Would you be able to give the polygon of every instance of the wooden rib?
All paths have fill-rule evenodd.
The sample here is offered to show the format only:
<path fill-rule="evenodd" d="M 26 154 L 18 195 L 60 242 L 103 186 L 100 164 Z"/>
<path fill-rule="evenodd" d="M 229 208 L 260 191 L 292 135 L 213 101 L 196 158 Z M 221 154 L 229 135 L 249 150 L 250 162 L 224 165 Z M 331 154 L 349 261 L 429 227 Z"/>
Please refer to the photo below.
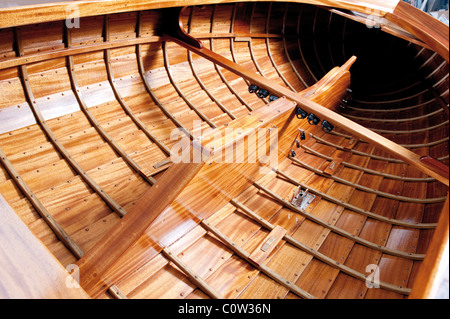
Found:
<path fill-rule="evenodd" d="M 286 8 L 283 17 L 283 42 L 284 50 L 288 59 L 290 65 L 296 75 L 306 88 L 310 87 L 299 73 L 292 60 L 290 56 L 289 51 L 287 45 L 285 30 L 286 20 L 289 4 L 288 2 L 286 5 Z"/>
<path fill-rule="evenodd" d="M 77 264 L 80 270 L 80 285 L 94 298 L 99 296 L 102 292 L 108 288 L 109 280 L 103 277 L 105 273 L 124 252 L 141 237 L 144 232 L 153 222 L 180 193 L 195 176 L 205 163 L 190 163 L 190 159 L 185 159 L 185 162 L 181 162 L 173 165 L 163 174 L 156 184 L 145 193 L 128 214 L 127 214 L 96 243 L 94 247 L 89 250 Z M 192 147 L 192 151 L 196 151 L 196 147 Z"/>
<path fill-rule="evenodd" d="M 236 119 L 236 116 L 224 106 L 221 102 L 217 100 L 214 96 L 204 84 L 199 77 L 192 62 L 192 54 L 189 50 L 188 53 L 188 58 L 191 69 L 195 78 L 201 87 L 205 92 L 211 99 L 213 101 L 219 106 L 221 110 L 229 116 L 232 120 Z"/>
<path fill-rule="evenodd" d="M 356 111 L 369 112 L 381 112 L 385 113 L 392 112 L 399 112 L 403 111 L 410 110 L 432 103 L 436 101 L 436 99 L 432 99 L 422 103 L 406 107 L 396 108 L 390 108 L 392 107 L 386 108 L 360 108 L 350 105 L 352 104 L 348 104 L 345 106 Z M 378 102 L 376 101 L 364 101 L 358 100 L 352 97 L 352 101 L 363 104 L 375 104 Z"/>
<path fill-rule="evenodd" d="M 253 111 L 253 109 L 240 95 L 231 85 L 225 77 L 219 68 L 218 64 L 213 63 L 215 68 L 221 79 L 225 84 L 228 88 L 236 97 L 249 111 Z M 213 10 L 213 15 L 211 25 L 211 33 L 214 24 L 215 18 L 216 9 L 217 5 L 215 3 Z M 211 51 L 214 51 L 214 47 L 213 42 L 214 44 L 214 39 L 210 37 L 210 43 Z M 233 40 L 230 37 L 230 47 Z"/>
<path fill-rule="evenodd" d="M 429 182 L 436 180 L 433 178 L 425 178 L 400 176 L 386 173 L 370 169 L 360 166 L 344 161 L 342 161 L 342 165 L 365 172 L 370 174 L 377 175 L 381 176 L 385 178 L 398 180 L 412 182 Z M 334 160 L 333 158 L 319 152 L 305 145 L 301 144 L 301 147 L 307 151 L 315 155 L 330 161 Z"/>
<path fill-rule="evenodd" d="M 203 279 L 199 275 L 193 271 L 179 258 L 175 255 L 166 247 L 162 249 L 162 254 L 184 272 L 189 279 L 191 281 L 204 292 L 208 295 L 214 299 L 224 299 L 224 297 L 213 288 Z"/>
<path fill-rule="evenodd" d="M 234 32 L 234 28 L 236 17 L 237 7 L 237 3 L 235 3 L 233 7 L 231 22 L 230 31 L 233 32 Z M 234 62 L 234 63 L 238 63 L 235 53 L 234 46 L 234 41 L 232 38 L 230 42 L 231 54 L 232 58 Z M 246 85 L 250 85 L 250 83 L 247 78 L 243 78 L 243 80 L 248 84 Z"/>
<path fill-rule="evenodd" d="M 147 92 L 151 97 L 156 104 L 167 117 L 192 140 L 195 139 L 193 135 L 174 115 L 166 108 L 153 91 L 147 79 L 146 80 L 144 65 L 142 57 L 142 49 L 140 44 L 137 44 L 137 48 L 136 50 L 138 66 L 140 75 L 145 87 Z M 138 36 L 141 36 L 141 23 L 139 23 Z M 139 18 L 141 20 L 141 13 Z"/>
<path fill-rule="evenodd" d="M 406 100 L 412 100 L 413 98 L 420 97 L 425 94 L 428 90 L 429 89 L 423 89 L 423 90 L 417 93 L 400 98 L 388 100 L 384 99 L 385 100 L 369 101 L 355 99 L 353 100 L 361 104 L 392 104 L 402 102 Z M 423 103 L 428 103 L 435 100 L 434 98 L 429 101 Z M 412 108 L 413 107 L 409 107 L 407 108 Z M 405 109 L 407 109 L 406 108 L 402 108 Z"/>
<path fill-rule="evenodd" d="M 415 105 L 398 108 L 381 108 L 377 109 L 371 108 L 359 108 L 354 106 L 350 104 L 345 105 L 345 107 L 347 107 L 350 109 L 357 111 L 366 112 L 385 113 L 394 112 L 398 112 L 410 110 L 432 103 L 436 101 L 436 99 L 431 99 L 431 100 L 418 104 Z M 357 101 L 353 98 L 352 96 L 352 101 Z M 371 103 L 373 102 L 367 101 L 367 103 Z M 357 102 L 360 103 L 364 103 L 362 102 Z"/>
<path fill-rule="evenodd" d="M 374 118 L 362 117 L 348 114 L 344 115 L 349 118 L 360 120 L 373 122 L 394 123 L 399 123 L 404 122 L 421 120 L 422 119 L 433 116 L 445 110 L 441 109 L 443 108 L 440 109 L 420 116 L 410 118 L 394 119 L 382 119 Z"/>
<path fill-rule="evenodd" d="M 301 46 L 300 33 L 301 35 L 300 28 L 300 23 L 301 17 L 303 13 L 303 7 L 304 6 L 300 7 L 300 11 L 298 16 L 297 25 L 297 44 L 302 60 L 308 71 L 316 83 L 317 82 L 319 81 L 312 71 L 305 59 Z"/>
<path fill-rule="evenodd" d="M 321 171 L 307 164 L 302 162 L 295 157 L 289 156 L 289 160 L 290 159 L 296 163 L 297 163 L 311 171 L 321 176 L 324 176 L 331 179 L 335 180 L 335 181 L 355 188 L 369 193 L 375 194 L 378 196 L 392 199 L 405 202 L 422 204 L 437 203 L 445 201 L 445 197 L 432 198 L 420 199 L 391 194 L 373 189 L 351 182 L 339 177 L 332 175 L 330 176 L 325 174 Z"/>
<path fill-rule="evenodd" d="M 333 111 L 302 96 L 265 78 L 260 76 L 241 66 L 205 48 L 198 49 L 172 37 L 171 40 L 184 47 L 224 67 L 238 75 L 252 80 L 253 83 L 259 86 L 270 90 L 279 96 L 283 96 L 295 102 L 306 111 L 315 113 L 324 119 L 335 123 L 339 123 L 339 127 L 356 136 L 364 139 L 385 151 L 401 159 L 417 168 L 421 171 L 430 176 L 435 178 L 448 187 L 449 181 L 448 176 L 443 176 L 420 163 L 420 156 L 412 151 L 402 147 L 388 139 L 338 114 Z"/>
<path fill-rule="evenodd" d="M 315 299 L 317 298 L 300 288 L 282 276 L 272 270 L 264 264 L 258 265 L 253 263 L 249 258 L 251 255 L 216 228 L 204 220 L 200 224 L 201 226 L 225 243 L 228 248 L 229 248 L 241 258 L 245 260 L 250 264 L 278 283 L 285 287 L 297 295 L 302 298 L 309 299 Z"/>
<path fill-rule="evenodd" d="M 53 231 L 57 237 L 70 251 L 79 260 L 85 253 L 83 250 L 63 228 L 59 224 L 48 211 L 31 190 L 25 181 L 21 177 L 10 161 L 7 158 L 0 148 L 0 161 L 3 165 L 13 181 L 26 197 L 44 221 Z M 110 291 L 115 298 L 125 299 L 126 297 L 122 294 L 117 286 L 114 285 L 110 287 Z"/>
<path fill-rule="evenodd" d="M 343 201 L 328 195 L 305 184 L 298 181 L 287 174 L 277 169 L 276 168 L 275 172 L 285 178 L 290 182 L 297 186 L 307 189 L 312 193 L 317 195 L 324 199 L 344 207 L 355 212 L 369 217 L 378 220 L 391 224 L 405 227 L 423 229 L 433 229 L 438 225 L 435 223 L 412 223 L 390 218 L 367 211 Z"/>
<path fill-rule="evenodd" d="M 151 185 L 155 184 L 156 180 L 152 176 L 148 176 L 142 169 L 114 140 L 103 128 L 90 111 L 87 106 L 80 92 L 80 90 L 75 72 L 73 57 L 69 56 L 67 59 L 68 67 L 68 71 L 73 91 L 81 109 L 91 124 L 96 130 L 99 134 L 116 153 L 123 158 L 125 162 L 147 182 Z M 67 31 L 68 39 L 70 38 L 70 31 Z M 72 41 L 69 40 L 69 46 Z"/>
<path fill-rule="evenodd" d="M 400 257 L 407 259 L 418 260 L 423 260 L 426 255 L 420 254 L 414 254 L 396 250 L 385 247 L 374 243 L 352 234 L 320 219 L 295 206 L 260 184 L 256 182 L 253 185 L 264 192 L 271 196 L 275 199 L 281 204 L 285 206 L 295 212 L 299 213 L 306 218 L 344 237 L 352 240 L 362 245 L 389 255 Z"/>
<path fill-rule="evenodd" d="M 124 110 L 125 112 L 132 120 L 143 133 L 163 151 L 166 155 L 170 156 L 170 151 L 167 146 L 166 146 L 154 136 L 151 132 L 139 118 L 135 115 L 131 109 L 127 104 L 121 95 L 117 88 L 111 66 L 111 56 L 110 51 L 108 48 L 105 52 L 105 63 L 109 81 L 112 89 L 117 100 Z"/>
<path fill-rule="evenodd" d="M 446 121 L 434 126 L 422 129 L 415 130 L 409 131 L 394 131 L 396 130 L 391 131 L 382 129 L 378 129 L 370 128 L 369 129 L 375 132 L 382 134 L 411 134 L 425 131 L 429 131 L 446 125 L 450 122 L 448 120 Z M 432 142 L 417 144 L 397 144 L 406 148 L 417 148 L 433 146 L 439 144 L 449 141 L 449 137 L 446 137 Z M 342 136 L 348 139 L 354 138 L 352 136 L 338 132 L 333 131 L 331 133 L 334 135 Z M 364 143 L 368 143 L 359 138 L 358 141 Z"/>
<path fill-rule="evenodd" d="M 125 112 L 132 120 L 143 133 L 163 151 L 166 155 L 170 156 L 170 151 L 167 146 L 166 146 L 154 136 L 151 132 L 139 118 L 135 115 L 131 109 L 124 100 L 116 86 L 114 76 L 111 65 L 111 54 L 109 48 L 105 50 L 105 64 L 108 76 L 108 79 L 117 100 L 124 110 Z M 105 17 L 105 41 L 109 42 L 110 38 L 109 33 L 109 21 L 108 17 Z M 138 28 L 140 29 L 140 19 Z M 139 13 L 139 20 L 141 16 Z"/>
<path fill-rule="evenodd" d="M 107 203 L 110 208 L 120 216 L 124 216 L 127 212 L 105 192 L 82 168 L 72 157 L 61 143 L 56 137 L 46 122 L 42 114 L 36 105 L 36 101 L 33 94 L 30 84 L 26 65 L 22 65 L 20 68 L 21 78 L 23 85 L 26 98 L 39 126 L 41 127 L 52 144 L 62 156 L 82 179 Z M 18 42 L 19 55 L 23 55 L 23 47 L 21 37 L 21 30 L 16 29 L 16 38 Z"/>
<path fill-rule="evenodd" d="M 390 130 L 382 129 L 370 128 L 372 131 L 384 134 L 413 134 L 422 132 L 431 131 L 433 130 L 449 124 L 449 120 L 445 120 L 447 121 L 442 122 L 439 124 L 433 126 L 421 128 L 422 129 L 406 130 Z"/>
<path fill-rule="evenodd" d="M 385 161 L 389 162 L 400 163 L 404 163 L 403 161 L 393 158 L 389 158 L 376 155 L 370 154 L 352 149 L 349 150 L 344 147 L 325 140 L 311 133 L 310 132 L 310 136 L 317 140 L 317 141 L 327 145 L 335 147 L 337 149 L 341 150 L 348 151 L 357 155 L 366 156 L 371 158 Z M 332 131 L 334 132 L 331 133 L 350 139 L 354 138 L 356 137 L 352 136 Z M 448 155 L 438 158 L 439 161 L 448 159 L 449 155 Z M 363 139 L 358 139 L 357 143 L 358 142 L 366 143 L 368 142 L 361 140 Z"/>
<path fill-rule="evenodd" d="M 266 37 L 265 41 L 267 49 L 268 56 L 272 64 L 278 75 L 283 81 L 292 91 L 296 92 L 296 91 L 283 75 L 278 68 L 272 56 L 272 54 L 270 48 L 270 41 L 268 37 Z M 265 30 L 267 34 L 269 31 L 270 18 L 272 7 L 272 2 L 269 3 L 269 8 L 267 14 Z M 283 23 L 285 22 L 284 20 Z"/>
<path fill-rule="evenodd" d="M 379 160 L 396 163 L 404 163 L 403 161 L 395 158 L 389 158 L 371 154 L 360 151 L 359 151 L 352 149 L 348 150 L 341 146 L 325 140 L 311 133 L 310 132 L 310 136 L 317 140 L 317 141 L 322 143 L 336 148 L 337 149 L 353 153 L 357 155 L 365 156 L 368 157 Z"/>
<path fill-rule="evenodd" d="M 365 282 L 367 277 L 366 275 L 355 270 L 331 258 L 308 246 L 293 238 L 292 236 L 285 234 L 283 238 L 285 241 L 297 248 L 307 253 L 329 265 L 353 277 Z M 257 214 L 238 201 L 233 199 L 229 202 L 237 208 L 243 211 L 247 215 L 262 226 L 269 230 L 273 230 L 275 226 L 266 220 L 261 217 Z M 406 288 L 401 288 L 386 282 L 380 281 L 380 287 L 384 289 L 405 295 L 407 295 L 410 293 L 410 289 Z"/>
<path fill-rule="evenodd" d="M 410 149 L 415 148 L 428 147 L 444 143 L 449 141 L 449 137 L 446 137 L 439 140 L 434 141 L 426 143 L 410 144 L 398 144 L 406 148 Z"/>
<path fill-rule="evenodd" d="M 163 41 L 162 45 L 164 60 L 164 65 L 170 81 L 177 92 L 180 96 L 193 111 L 204 121 L 210 126 L 214 128 L 218 127 L 204 114 L 188 99 L 179 87 L 175 80 L 174 79 L 170 69 L 170 67 L 167 50 L 167 42 Z"/>
<path fill-rule="evenodd" d="M 263 72 L 259 65 L 255 56 L 254 57 L 254 53 L 252 45 L 252 37 L 250 37 L 248 42 L 248 46 L 251 58 L 256 68 L 258 73 L 262 76 L 265 77 Z M 250 27 L 250 34 L 252 31 L 252 27 L 254 15 L 254 13 L 256 6 L 256 2 L 254 2 L 252 6 L 252 8 L 250 20 L 250 24 L 249 29 Z M 268 98 L 262 98 L 262 99 L 266 104 L 269 103 L 267 99 Z"/>
<path fill-rule="evenodd" d="M 322 71 L 322 74 L 326 74 L 327 72 L 323 66 L 322 63 L 321 59 L 319 57 L 319 53 L 317 47 L 317 38 L 316 34 L 317 20 L 317 16 L 319 11 L 319 7 L 316 6 L 315 9 L 314 18 L 312 28 L 312 37 L 313 47 L 315 54 L 317 62 L 319 66 Z"/>
<path fill-rule="evenodd" d="M 188 50 L 187 51 L 188 57 L 188 61 L 193 74 L 198 83 L 203 90 L 211 99 L 213 101 L 218 105 L 220 109 L 224 112 L 232 119 L 236 119 L 236 116 L 231 112 L 219 101 L 215 98 L 215 97 L 204 84 L 202 80 L 199 77 L 196 71 L 192 61 L 192 52 Z M 190 14 L 188 26 L 189 33 L 191 29 L 192 14 L 193 15 L 194 8 L 192 8 Z"/>
<path fill-rule="evenodd" d="M 65 231 L 57 222 L 44 206 L 39 200 L 19 174 L 12 164 L 0 148 L 0 161 L 3 165 L 13 181 L 26 197 L 38 213 L 46 223 L 53 231 L 57 237 L 76 257 L 76 258 L 80 258 L 84 253 L 83 251 L 69 235 Z"/>

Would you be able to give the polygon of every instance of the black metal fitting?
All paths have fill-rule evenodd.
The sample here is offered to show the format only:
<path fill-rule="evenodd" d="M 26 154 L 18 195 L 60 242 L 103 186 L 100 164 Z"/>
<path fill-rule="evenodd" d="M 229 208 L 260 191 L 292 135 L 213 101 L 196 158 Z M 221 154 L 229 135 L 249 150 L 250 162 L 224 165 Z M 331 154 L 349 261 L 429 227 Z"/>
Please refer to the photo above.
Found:
<path fill-rule="evenodd" d="M 323 120 L 322 123 L 322 130 L 326 133 L 330 133 L 334 128 L 334 126 L 327 121 L 325 120 Z"/>
<path fill-rule="evenodd" d="M 313 125 L 317 125 L 320 121 L 320 119 L 312 113 L 308 116 L 308 118 L 307 119 L 309 124 Z"/>
<path fill-rule="evenodd" d="M 306 118 L 308 115 L 308 113 L 302 109 L 301 108 L 297 108 L 296 113 L 297 118 L 302 119 Z"/>
<path fill-rule="evenodd" d="M 257 92 L 257 96 L 261 98 L 265 98 L 269 95 L 269 91 L 264 89 L 259 89 Z"/>
<path fill-rule="evenodd" d="M 249 86 L 249 92 L 252 93 L 256 93 L 259 89 L 260 88 L 256 85 L 252 84 Z"/>
<path fill-rule="evenodd" d="M 269 98 L 269 102 L 272 102 L 278 99 L 278 97 L 274 95 L 270 95 Z"/>
<path fill-rule="evenodd" d="M 306 138 L 305 132 L 303 131 L 304 130 L 300 131 L 300 140 L 305 140 Z"/>

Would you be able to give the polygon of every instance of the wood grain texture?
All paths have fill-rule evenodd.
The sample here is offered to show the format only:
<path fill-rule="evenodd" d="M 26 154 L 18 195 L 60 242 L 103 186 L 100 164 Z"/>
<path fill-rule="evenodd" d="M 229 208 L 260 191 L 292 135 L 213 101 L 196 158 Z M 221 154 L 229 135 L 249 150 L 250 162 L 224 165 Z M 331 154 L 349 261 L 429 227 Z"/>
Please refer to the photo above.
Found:
<path fill-rule="evenodd" d="M 77 8 L 72 7 L 66 3 L 49 4 L 45 7 L 37 5 L 33 6 L 26 6 L 11 8 L 6 8 L 1 10 L 2 18 L 0 28 L 50 21 L 66 19 L 68 12 L 72 14 L 76 8 L 77 16 L 81 17 L 108 14 L 163 8 L 200 5 L 220 3 L 232 3 L 235 1 L 225 0 L 216 1 L 214 0 L 192 0 L 186 1 L 168 0 L 160 0 L 156 1 L 150 0 L 146 0 L 131 4 L 124 0 L 115 0 L 113 1 L 105 1 L 100 7 L 97 1 L 77 1 Z M 393 11 L 398 1 L 394 0 L 387 1 L 371 0 L 366 0 L 365 2 L 349 0 L 344 2 L 331 0 L 332 1 L 301 1 L 304 3 L 327 6 L 339 7 L 344 9 L 359 10 L 363 12 L 369 8 L 379 10 L 380 14 Z"/>
<path fill-rule="evenodd" d="M 70 288 L 67 283 L 74 284 L 73 279 L 66 270 L 54 257 L 40 241 L 36 238 L 19 218 L 0 194 L 0 214 L 2 222 L 0 226 L 0 265 L 1 263 L 0 272 L 0 295 L 2 299 L 85 299 L 89 297 L 82 288 Z"/>
<path fill-rule="evenodd" d="M 440 284 L 439 280 L 437 276 L 438 272 L 441 271 L 444 256 L 444 252 L 448 244 L 449 232 L 449 221 L 448 217 L 449 211 L 449 198 L 447 194 L 447 199 L 442 211 L 439 223 L 436 229 L 431 243 L 427 253 L 427 257 L 421 265 L 409 297 L 411 299 L 424 299 L 433 298 Z"/>

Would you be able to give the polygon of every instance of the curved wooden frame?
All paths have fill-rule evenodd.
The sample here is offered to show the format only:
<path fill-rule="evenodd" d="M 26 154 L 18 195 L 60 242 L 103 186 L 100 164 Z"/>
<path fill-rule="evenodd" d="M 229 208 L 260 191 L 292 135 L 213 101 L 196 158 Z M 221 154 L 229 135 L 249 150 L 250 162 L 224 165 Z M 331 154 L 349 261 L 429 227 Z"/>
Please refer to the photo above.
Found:
<path fill-rule="evenodd" d="M 283 239 L 290 244 L 320 260 L 333 267 L 338 269 L 343 272 L 359 280 L 366 281 L 367 276 L 321 253 L 317 250 L 302 243 L 291 236 L 286 234 Z M 233 199 L 229 202 L 232 204 L 238 209 L 242 210 L 244 213 L 265 228 L 271 230 L 275 228 L 275 226 L 255 213 L 247 207 L 238 201 Z M 409 294 L 411 290 L 407 288 L 401 288 L 392 284 L 384 282 L 380 282 L 380 288 L 383 288 L 387 290 L 402 294 L 407 295 Z"/>
<path fill-rule="evenodd" d="M 71 156 L 63 145 L 56 137 L 46 122 L 39 109 L 35 106 L 36 102 L 30 84 L 26 65 L 22 65 L 20 68 L 23 85 L 27 101 L 39 125 L 43 130 L 50 141 L 62 156 L 85 182 L 120 216 L 124 216 L 126 212 L 123 207 L 122 207 L 107 194 L 82 168 Z M 23 49 L 21 37 L 21 31 L 16 29 L 16 38 L 18 42 L 19 55 L 23 55 Z"/>
<path fill-rule="evenodd" d="M 176 193 L 181 191 L 188 181 L 190 177 L 196 174 L 200 168 L 195 166 L 179 166 L 169 171 L 171 172 L 162 176 L 163 183 L 159 183 L 156 188 L 162 186 L 163 190 L 153 189 L 150 193 L 150 198 L 144 198 L 141 202 L 137 203 L 139 208 L 135 210 L 141 209 L 141 213 L 148 209 L 152 209 L 150 216 L 132 216 L 127 215 L 127 220 L 118 224 L 121 224 L 110 233 L 114 235 L 126 235 L 128 231 L 136 238 L 136 233 L 143 232 L 144 230 L 165 207 L 170 204 L 172 200 L 176 198 Z M 25 98 L 36 119 L 37 124 L 42 128 L 49 141 L 56 149 L 69 164 L 80 176 L 83 180 L 87 178 L 86 174 L 72 158 L 56 138 L 51 130 L 47 125 L 42 115 L 37 107 L 32 103 L 35 103 L 33 94 L 29 80 L 27 72 L 27 65 L 34 62 L 29 62 L 28 57 L 23 56 L 14 60 L 14 63 L 18 63 L 19 77 L 25 92 Z M 175 87 L 175 85 L 170 73 L 166 48 L 166 41 L 172 41 L 172 37 L 153 37 L 150 39 L 141 38 L 140 29 L 140 25 L 139 28 L 138 38 L 134 40 L 120 41 L 122 46 L 136 45 L 137 56 L 140 74 L 148 92 L 158 106 L 162 109 L 164 108 L 160 102 L 154 96 L 148 82 L 145 78 L 145 72 L 141 52 L 141 44 L 154 40 L 159 41 L 163 41 L 164 44 L 162 48 L 164 56 L 164 64 L 171 82 Z M 433 173 L 436 173 L 441 169 L 435 170 L 432 165 L 428 165 L 426 161 L 420 158 L 419 163 L 416 162 L 416 158 L 400 148 L 393 151 L 394 155 L 403 158 L 407 164 L 411 164 L 423 172 L 431 176 L 435 176 L 437 181 L 439 180 L 448 186 L 448 179 L 442 178 Z M 393 254 L 408 259 L 421 260 L 425 257 L 421 254 L 409 254 L 408 256 L 404 253 L 395 250 L 391 250 L 377 246 L 373 243 L 368 243 L 358 237 L 346 233 L 336 227 L 330 230 L 337 232 L 345 237 L 362 244 L 387 254 Z M 288 98 L 292 99 L 301 106 L 305 106 L 309 111 L 318 109 L 321 113 L 325 114 L 325 118 L 332 118 L 334 113 L 321 109 L 319 104 L 311 103 L 304 99 L 279 87 L 276 87 L 276 92 L 281 93 L 288 93 Z M 108 78 L 117 100 L 118 100 L 124 110 L 129 109 L 125 103 L 120 103 L 123 99 L 114 84 L 114 77 L 111 70 L 109 53 L 110 49 L 109 44 L 109 39 L 106 39 L 106 43 L 100 45 L 96 45 L 95 48 L 102 46 L 106 56 Z M 73 90 L 75 92 L 79 89 L 77 81 L 74 74 L 73 57 L 69 52 L 76 52 L 76 49 L 68 48 L 67 51 L 57 53 L 67 57 L 67 63 Z M 258 267 L 259 270 L 264 272 L 266 271 L 269 276 L 273 276 L 276 281 L 302 297 L 311 297 L 301 291 L 284 278 L 268 270 L 263 270 L 263 267 Z M 91 256 L 88 256 L 80 261 L 80 265 L 88 270 L 88 276 L 86 280 L 88 285 L 92 284 L 93 278 L 97 276 L 96 265 L 90 264 Z M 13 167 L 8 162 L 5 155 L 2 161 L 8 172 L 19 188 L 28 193 L 26 196 L 31 198 L 34 196 L 28 188 L 21 182 L 19 177 L 19 184 L 14 178 L 15 172 Z M 109 267 L 108 262 L 109 262 L 120 253 L 113 251 L 112 243 L 101 243 L 96 246 L 109 251 L 115 256 L 106 256 L 107 258 L 106 262 L 102 265 L 100 265 L 100 271 L 103 271 Z M 192 280 L 196 283 L 196 285 L 201 287 L 202 283 L 199 281 L 195 281 L 198 279 L 196 274 L 186 267 L 184 267 L 176 258 L 169 259 L 174 263 Z M 282 206 L 286 206 L 290 209 L 296 211 L 289 206 L 286 200 L 284 200 L 278 195 L 267 188 L 262 188 L 262 184 L 256 183 L 254 186 L 270 195 L 280 202 Z M 105 132 L 100 129 L 100 126 L 95 119 L 89 115 L 88 117 L 92 124 L 106 141 L 110 146 L 113 142 Z M 414 228 L 419 225 L 424 229 L 433 228 L 428 224 L 397 224 L 397 220 L 392 221 L 382 220 L 391 224 Z M 271 85 L 272 81 L 264 81 L 250 73 L 249 73 L 241 75 L 246 80 L 250 79 L 252 80 L 261 81 L 262 85 L 267 87 Z M 222 236 L 212 228 L 208 229 L 218 237 L 221 237 L 226 243 L 227 247 L 231 248 L 237 246 L 230 239 Z M 327 258 L 327 263 L 335 263 L 338 268 L 344 272 L 351 274 L 351 270 L 346 269 L 344 265 L 341 265 L 337 262 Z M 50 60 L 53 52 L 43 55 L 32 55 L 38 59 L 43 59 Z M 193 75 L 195 72 L 193 66 L 191 52 L 192 52 L 191 48 L 188 48 L 188 61 L 192 69 Z M 373 135 L 369 135 L 372 143 L 378 146 L 382 145 L 383 139 L 372 141 L 377 136 Z M 392 9 L 382 13 L 385 16 L 395 16 L 394 11 L 398 9 L 394 7 Z M 137 122 L 137 118 L 132 114 L 126 112 L 130 118 L 134 119 L 135 124 L 140 123 L 140 129 L 144 128 L 143 123 Z M 82 109 L 84 104 L 82 97 L 78 93 L 74 93 Z M 218 65 L 226 65 L 228 62 L 222 60 L 218 63 L 214 62 L 217 71 L 220 75 Z M 270 59 L 271 58 L 270 53 L 269 42 L 270 36 L 265 36 L 266 45 Z M 172 253 L 161 246 L 162 254 L 170 257 Z M 131 239 L 125 238 L 125 243 L 120 243 L 121 247 L 122 248 L 130 244 Z M 18 37 L 19 54 L 22 55 L 23 53 L 20 37 Z M 392 291 L 407 294 L 407 290 L 393 288 Z M 112 289 L 112 294 L 116 296 L 121 296 L 120 291 Z M 155 5 L 153 4 L 149 4 L 144 0 L 140 3 L 145 7 Z M 249 44 L 249 48 L 253 61 L 254 59 L 251 44 L 251 38 Z M 232 52 L 234 57 L 233 41 L 232 37 L 230 37 Z M 357 131 L 358 126 L 352 127 L 351 127 L 349 132 Z M 246 256 L 246 254 L 236 249 L 235 253 Z M 209 224 L 204 221 L 200 221 L 203 227 L 207 225 L 206 230 Z M 355 277 L 361 279 L 361 274 L 352 273 Z M 266 22 L 266 32 L 270 16 L 269 12 Z M 152 200 L 156 201 L 157 208 L 153 211 L 154 206 Z M 209 295 L 213 297 L 217 295 L 212 290 Z M 113 0 L 113 5 L 117 5 L 120 0 Z M 87 6 L 84 1 L 80 1 L 80 6 Z M 0 64 L 0 68 L 6 65 L 11 61 L 6 61 L 6 64 Z M 320 255 L 317 251 L 313 253 L 320 259 Z M 127 155 L 119 151 L 119 155 L 127 157 Z M 210 289 L 207 286 L 204 290 L 207 294 Z M 169 198 L 165 198 L 167 194 L 162 191 L 167 191 L 169 194 Z M 213 39 L 211 36 L 211 48 L 213 48 Z M 349 7 L 358 6 L 362 6 L 359 4 L 354 4 Z M 93 260 L 95 260 L 96 252 L 94 251 L 92 256 L 94 256 Z M 254 4 L 252 12 L 252 20 L 255 7 Z M 283 172 L 277 171 L 279 175 L 283 176 Z M 436 199 L 432 198 L 427 200 L 434 202 Z M 323 227 L 328 227 L 325 222 L 322 223 Z M 107 9 L 121 11 L 118 7 L 114 9 Z M 272 59 L 271 60 L 275 69 L 277 68 Z M 169 117 L 170 112 L 163 112 Z M 202 48 L 200 46 L 199 51 L 192 51 L 195 52 L 201 52 Z M 411 144 L 414 145 L 419 145 L 423 148 L 423 144 Z M 178 94 L 183 97 L 179 90 L 177 89 Z M 151 134 L 146 136 L 152 139 Z M 243 258 L 246 260 L 253 265 L 247 258 Z M 181 180 L 182 180 L 180 185 L 176 184 Z M 440 94 L 445 100 L 445 95 Z M 377 216 L 366 215 L 374 218 Z M 134 3 L 129 6 L 137 6 Z M 66 44 L 70 44 L 70 40 L 68 40 Z M 361 138 L 365 137 L 365 135 L 361 134 Z M 173 123 L 177 121 L 172 118 Z M 440 172 L 441 177 L 445 176 Z M 99 187 L 98 191 L 103 192 Z M 286 6 L 286 13 L 287 9 L 289 2 Z M 283 41 L 285 41 L 285 37 L 283 35 Z M 192 139 L 192 134 L 188 132 Z M 170 188 L 175 186 L 175 190 Z M 37 202 L 33 204 L 39 206 Z M 0 17 L 1 15 L 3 11 L 0 11 Z M 205 1 L 196 1 L 199 2 L 207 2 Z M 125 9 L 125 11 L 129 9 L 129 7 Z M 285 17 L 283 23 L 285 25 Z M 431 143 L 427 143 L 428 147 Z M 178 173 L 178 177 L 174 175 Z M 161 198 L 157 198 L 158 194 Z M 139 224 L 143 221 L 143 225 Z M 403 6 L 399 9 L 404 9 Z M 351 206 L 346 207 L 351 209 Z M 41 19 L 48 19 L 46 17 Z M 239 74 L 240 70 L 236 72 Z M 256 61 L 253 62 L 257 65 Z M 343 126 L 347 129 L 346 125 Z M 91 49 L 94 51 L 97 49 Z M 102 282 L 97 284 L 103 284 Z M 91 185 L 87 182 L 90 187 Z M 197 79 L 199 83 L 201 82 Z"/>
<path fill-rule="evenodd" d="M 415 254 L 388 248 L 374 243 L 355 235 L 348 232 L 329 223 L 322 220 L 300 208 L 292 204 L 275 193 L 257 182 L 253 184 L 253 185 L 262 191 L 266 193 L 272 197 L 281 204 L 285 206 L 291 210 L 300 214 L 304 217 L 311 221 L 336 233 L 344 237 L 352 240 L 360 244 L 375 250 L 394 256 L 401 257 L 406 259 L 417 260 L 423 260 L 426 256 L 423 254 Z"/>

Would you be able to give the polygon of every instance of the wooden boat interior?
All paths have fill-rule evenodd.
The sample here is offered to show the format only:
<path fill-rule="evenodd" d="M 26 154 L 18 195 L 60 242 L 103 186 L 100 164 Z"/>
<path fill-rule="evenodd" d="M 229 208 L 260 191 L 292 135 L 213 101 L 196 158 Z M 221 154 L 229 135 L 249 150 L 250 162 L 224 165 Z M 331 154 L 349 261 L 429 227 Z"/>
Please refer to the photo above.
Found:
<path fill-rule="evenodd" d="M 448 238 L 449 89 L 448 26 L 402 1 L 182 1 L 72 1 L 0 8 L 0 246 L 0 298 L 271 299 L 377 299 L 432 298 Z M 66 283 L 68 272 L 81 284 L 76 290 Z M 68 6 L 76 15 L 67 17 Z"/>

